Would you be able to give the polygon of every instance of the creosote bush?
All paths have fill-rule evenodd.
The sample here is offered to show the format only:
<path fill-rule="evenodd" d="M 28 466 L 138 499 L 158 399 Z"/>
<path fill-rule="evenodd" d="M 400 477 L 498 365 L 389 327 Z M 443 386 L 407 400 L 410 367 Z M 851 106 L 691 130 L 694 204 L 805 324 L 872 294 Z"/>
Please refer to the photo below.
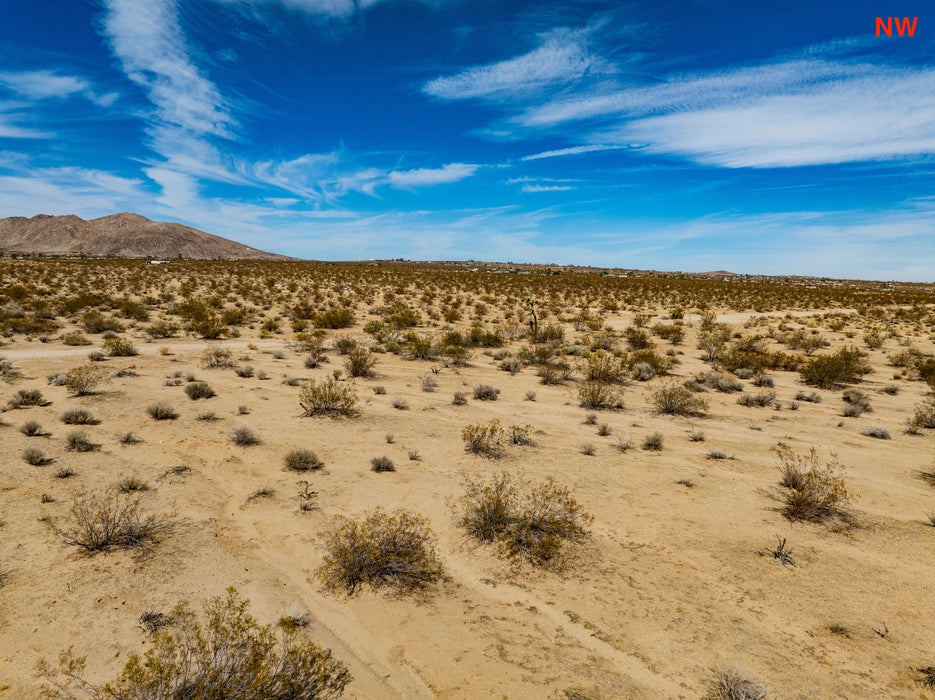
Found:
<path fill-rule="evenodd" d="M 656 412 L 673 415 L 694 416 L 703 416 L 707 410 L 707 403 L 701 398 L 695 395 L 690 389 L 683 385 L 671 382 L 656 390 L 651 397 L 651 404 Z"/>
<path fill-rule="evenodd" d="M 87 658 L 77 656 L 72 647 L 62 652 L 56 668 L 43 659 L 37 667 L 38 675 L 46 680 L 44 691 L 47 697 L 74 698 L 79 690 L 95 700 L 180 700 L 184 698 L 195 700 L 333 700 L 341 696 L 351 677 L 345 665 L 333 658 L 331 652 L 299 636 L 300 624 L 280 624 L 278 633 L 272 625 L 261 626 L 247 610 L 248 603 L 231 586 L 225 596 L 214 597 L 204 605 L 202 620 L 191 610 L 187 601 L 179 601 L 167 616 L 160 616 L 160 624 L 153 625 L 149 648 L 144 656 L 132 655 L 118 677 L 99 688 L 82 678 Z"/>
<path fill-rule="evenodd" d="M 367 348 L 360 346 L 356 346 L 347 353 L 347 358 L 345 362 L 345 369 L 350 377 L 361 377 L 366 378 L 373 377 L 374 373 L 373 369 L 376 364 L 377 360 L 376 356 Z"/>
<path fill-rule="evenodd" d="M 78 396 L 84 396 L 92 393 L 100 386 L 108 381 L 107 372 L 104 368 L 91 364 L 84 364 L 70 369 L 65 375 L 65 385 L 68 391 Z"/>
<path fill-rule="evenodd" d="M 845 516 L 844 510 L 850 499 L 837 457 L 832 453 L 829 461 L 822 466 L 819 462 L 816 449 L 812 447 L 807 455 L 796 454 L 790 447 L 782 446 L 777 449 L 782 484 L 787 490 L 784 500 L 784 513 L 788 519 L 820 522 L 828 518 Z"/>
<path fill-rule="evenodd" d="M 587 536 L 587 525 L 591 519 L 572 496 L 569 490 L 551 480 L 538 483 L 527 482 L 505 471 L 487 480 L 466 479 L 462 496 L 455 507 L 455 516 L 458 524 L 473 539 L 482 543 L 498 543 L 507 557 L 525 560 L 537 565 L 544 565 L 556 560 L 567 542 L 573 543 L 580 542 Z"/>
<path fill-rule="evenodd" d="M 404 592 L 427 587 L 441 577 L 442 567 L 434 548 L 434 537 L 423 517 L 401 510 L 390 513 L 378 509 L 357 520 L 339 517 L 334 519 L 323 535 L 326 554 L 317 573 L 327 589 L 352 595 L 367 584 L 373 588 L 389 587 Z"/>
<path fill-rule="evenodd" d="M 115 336 L 104 339 L 103 350 L 110 356 L 115 357 L 121 357 L 136 356 L 138 352 L 131 342 L 127 339 Z"/>
<path fill-rule="evenodd" d="M 301 386 L 299 394 L 299 402 L 304 411 L 306 416 L 353 417 L 359 412 L 355 408 L 357 401 L 357 395 L 352 385 L 341 382 L 332 376 L 319 382 L 308 380 Z"/>
<path fill-rule="evenodd" d="M 819 355 L 810 359 L 800 371 L 803 381 L 807 384 L 829 389 L 833 388 L 841 384 L 857 382 L 865 374 L 871 372 L 869 364 L 864 360 L 863 353 L 855 347 L 847 347 L 828 355 Z"/>
<path fill-rule="evenodd" d="M 624 407 L 620 389 L 612 384 L 598 381 L 585 381 L 578 388 L 578 398 L 581 407 L 591 409 L 619 409 Z"/>
<path fill-rule="evenodd" d="M 476 400 L 495 401 L 497 400 L 500 393 L 500 390 L 492 386 L 482 384 L 473 388 L 473 395 Z"/>
<path fill-rule="evenodd" d="M 493 420 L 485 424 L 469 424 L 462 431 L 462 438 L 465 444 L 465 451 L 492 459 L 498 459 L 504 456 L 505 452 L 503 445 L 504 431 L 498 420 Z"/>

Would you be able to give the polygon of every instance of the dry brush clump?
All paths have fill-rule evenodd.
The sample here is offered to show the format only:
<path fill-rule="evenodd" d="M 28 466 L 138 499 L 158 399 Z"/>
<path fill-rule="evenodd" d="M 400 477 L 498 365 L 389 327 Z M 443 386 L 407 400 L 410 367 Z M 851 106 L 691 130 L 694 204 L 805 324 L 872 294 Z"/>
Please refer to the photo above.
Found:
<path fill-rule="evenodd" d="M 66 545 L 78 547 L 90 554 L 115 549 L 147 550 L 172 532 L 172 522 L 166 518 L 143 512 L 139 499 L 128 499 L 120 495 L 84 495 L 77 498 L 72 505 L 70 522 L 64 528 L 52 527 Z"/>
<path fill-rule="evenodd" d="M 569 489 L 559 485 L 550 479 L 539 483 L 527 482 L 505 471 L 485 481 L 470 479 L 466 480 L 462 497 L 455 506 L 455 515 L 458 525 L 463 528 L 469 537 L 481 543 L 498 543 L 507 557 L 529 561 L 537 566 L 557 562 L 566 544 L 581 543 L 588 535 L 587 526 L 592 519 L 572 496 Z"/>
<path fill-rule="evenodd" d="M 92 394 L 95 390 L 108 381 L 107 372 L 104 368 L 91 364 L 84 364 L 70 369 L 65 375 L 65 385 L 68 391 L 77 396 L 82 396 Z"/>
<path fill-rule="evenodd" d="M 651 397 L 651 404 L 656 412 L 671 415 L 694 416 L 704 416 L 708 409 L 707 402 L 702 398 L 697 396 L 687 387 L 681 384 L 671 382 L 656 390 Z"/>
<path fill-rule="evenodd" d="M 462 431 L 462 439 L 465 444 L 465 451 L 491 459 L 499 459 L 505 455 L 505 450 L 503 445 L 505 433 L 498 420 L 494 419 L 485 424 L 469 424 Z"/>
<path fill-rule="evenodd" d="M 87 657 L 78 656 L 72 647 L 62 652 L 56 667 L 42 659 L 36 673 L 47 681 L 43 689 L 46 697 L 74 700 L 81 693 L 95 700 L 207 700 L 211 699 L 266 700 L 332 700 L 341 696 L 351 677 L 345 665 L 333 657 L 331 652 L 299 636 L 300 624 L 280 624 L 278 633 L 272 625 L 260 625 L 247 610 L 247 601 L 241 599 L 234 588 L 228 588 L 226 596 L 215 596 L 204 605 L 201 621 L 185 601 L 179 601 L 168 615 L 148 614 L 147 621 L 155 620 L 148 650 L 143 656 L 132 655 L 118 676 L 104 686 L 94 684 L 83 678 Z"/>
<path fill-rule="evenodd" d="M 831 518 L 846 518 L 846 509 L 851 497 L 847 489 L 840 465 L 836 456 L 832 453 L 828 462 L 823 465 L 819 462 L 816 448 L 811 448 L 808 454 L 797 454 L 790 448 L 784 446 L 777 448 L 777 455 L 781 477 L 781 485 L 787 489 L 783 499 L 784 504 L 783 513 L 790 520 L 800 520 L 818 522 Z"/>
<path fill-rule="evenodd" d="M 420 516 L 401 510 L 390 513 L 378 509 L 357 520 L 340 517 L 335 518 L 323 535 L 326 554 L 317 573 L 327 589 L 352 595 L 366 585 L 375 588 L 388 587 L 403 593 L 424 588 L 437 581 L 442 576 L 442 566 L 434 549 L 434 537 L 425 519 Z"/>
<path fill-rule="evenodd" d="M 872 372 L 861 351 L 854 347 L 845 347 L 832 354 L 815 356 L 806 363 L 800 371 L 803 381 L 808 384 L 828 389 L 834 388 L 842 384 L 853 383 L 859 381 L 863 375 Z"/>
<path fill-rule="evenodd" d="M 308 380 L 301 386 L 299 394 L 299 402 L 306 416 L 352 417 L 358 414 L 356 407 L 358 398 L 353 386 L 339 381 L 334 376 L 317 382 L 313 380 Z"/>
<path fill-rule="evenodd" d="M 763 700 L 766 696 L 767 690 L 766 686 L 754 677 L 735 668 L 720 668 L 714 670 L 708 684 L 708 691 L 703 700 Z"/>

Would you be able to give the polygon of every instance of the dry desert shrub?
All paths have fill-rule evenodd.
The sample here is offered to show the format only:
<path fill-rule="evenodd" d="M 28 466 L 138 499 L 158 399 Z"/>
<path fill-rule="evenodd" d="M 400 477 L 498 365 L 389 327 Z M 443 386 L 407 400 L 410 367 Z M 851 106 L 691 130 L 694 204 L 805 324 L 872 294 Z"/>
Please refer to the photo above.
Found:
<path fill-rule="evenodd" d="M 867 425 L 861 432 L 862 435 L 874 438 L 887 440 L 891 439 L 890 432 L 884 427 L 876 425 Z"/>
<path fill-rule="evenodd" d="M 371 470 L 378 473 L 396 471 L 395 465 L 389 457 L 383 456 L 378 457 L 371 458 Z"/>
<path fill-rule="evenodd" d="M 254 446 L 260 444 L 261 440 L 252 430 L 246 427 L 238 427 L 233 430 L 231 434 L 231 441 L 236 445 L 241 447 Z"/>
<path fill-rule="evenodd" d="M 909 428 L 917 430 L 920 428 L 935 429 L 935 397 L 931 397 L 923 402 L 915 406 L 913 416 L 908 420 Z"/>
<path fill-rule="evenodd" d="M 504 431 L 498 420 L 493 420 L 485 424 L 469 424 L 462 431 L 462 438 L 465 444 L 465 450 L 473 454 L 493 459 L 498 459 L 504 456 L 505 452 L 503 445 Z"/>
<path fill-rule="evenodd" d="M 358 520 L 337 517 L 323 535 L 326 553 L 318 574 L 327 589 L 352 595 L 365 585 L 375 588 L 390 587 L 402 592 L 423 588 L 437 581 L 442 573 L 442 567 L 434 548 L 434 537 L 424 518 L 401 510 L 390 513 L 378 509 Z"/>
<path fill-rule="evenodd" d="M 86 336 L 79 332 L 72 332 L 63 335 L 62 340 L 63 344 L 69 346 L 85 346 L 93 344 Z"/>
<path fill-rule="evenodd" d="M 66 439 L 66 443 L 65 450 L 82 453 L 95 451 L 99 446 L 91 441 L 89 437 L 85 431 L 78 430 L 69 433 Z"/>
<path fill-rule="evenodd" d="M 306 449 L 296 449 L 289 452 L 284 458 L 284 465 L 287 470 L 301 472 L 321 469 L 325 464 L 317 455 L 314 451 Z"/>
<path fill-rule="evenodd" d="M 308 380 L 301 386 L 299 394 L 299 402 L 306 416 L 351 417 L 357 415 L 356 405 L 358 398 L 353 386 L 339 381 L 332 376 L 319 382 Z"/>
<path fill-rule="evenodd" d="M 674 382 L 670 382 L 656 390 L 651 397 L 651 404 L 656 412 L 673 415 L 694 416 L 703 416 L 708 408 L 705 400 L 695 395 L 690 389 L 683 385 Z"/>
<path fill-rule="evenodd" d="M 111 549 L 149 549 L 172 531 L 172 523 L 168 519 L 143 512 L 138 499 L 129 499 L 119 495 L 84 495 L 76 498 L 71 510 L 71 521 L 64 529 L 54 528 L 65 544 L 78 547 L 90 554 L 107 551 Z"/>
<path fill-rule="evenodd" d="M 366 378 L 375 376 L 373 369 L 378 360 L 370 350 L 361 346 L 356 346 L 347 353 L 347 358 L 345 362 L 345 369 L 350 377 L 362 377 Z"/>
<path fill-rule="evenodd" d="M 62 652 L 56 668 L 43 659 L 37 667 L 38 675 L 46 680 L 43 690 L 46 697 L 75 699 L 78 691 L 95 700 L 163 700 L 236 698 L 240 700 L 332 700 L 341 696 L 351 677 L 345 665 L 333 658 L 330 651 L 298 636 L 300 624 L 281 624 L 278 635 L 272 625 L 260 626 L 247 609 L 247 601 L 240 599 L 234 588 L 228 588 L 226 596 L 213 597 L 204 606 L 201 621 L 191 610 L 187 601 L 180 601 L 167 616 L 158 616 L 159 623 L 152 625 L 151 645 L 144 656 L 132 655 L 118 677 L 103 687 L 96 686 L 82 678 L 87 658 L 77 656 L 72 647 Z"/>
<path fill-rule="evenodd" d="M 751 394 L 744 392 L 737 398 L 737 404 L 748 407 L 765 407 L 774 405 L 776 396 L 773 392 L 766 392 L 755 394 Z"/>
<path fill-rule="evenodd" d="M 43 466 L 49 462 L 40 448 L 33 447 L 29 447 L 24 450 L 22 457 L 27 464 L 34 466 Z"/>
<path fill-rule="evenodd" d="M 788 519 L 819 522 L 832 517 L 842 517 L 850 498 L 836 455 L 832 454 L 829 461 L 822 466 L 819 462 L 816 449 L 812 447 L 808 454 L 797 454 L 790 447 L 782 446 L 777 449 L 777 455 L 781 477 L 781 485 L 787 489 L 784 499 L 784 513 Z"/>
<path fill-rule="evenodd" d="M 49 405 L 51 402 L 46 400 L 39 389 L 22 389 L 17 391 L 15 395 L 9 399 L 8 404 L 9 408 L 14 409 L 19 409 L 37 406 L 41 407 Z"/>
<path fill-rule="evenodd" d="M 579 401 L 581 407 L 591 409 L 616 409 L 623 408 L 623 402 L 620 389 L 612 384 L 598 381 L 585 381 L 579 387 L 577 392 Z"/>
<path fill-rule="evenodd" d="M 70 369 L 65 375 L 65 385 L 68 391 L 77 396 L 82 396 L 91 394 L 99 387 L 108 381 L 107 372 L 104 368 L 91 364 L 86 364 Z"/>
<path fill-rule="evenodd" d="M 211 345 L 203 353 L 201 359 L 201 366 L 206 369 L 215 368 L 228 368 L 234 365 L 231 351 L 217 346 Z"/>
<path fill-rule="evenodd" d="M 200 381 L 197 381 L 187 384 L 184 390 L 187 396 L 192 400 L 196 400 L 212 398 L 216 396 L 216 393 L 206 382 Z"/>
<path fill-rule="evenodd" d="M 45 432 L 38 421 L 30 420 L 25 423 L 20 429 L 21 433 L 28 437 L 35 437 L 48 436 L 50 433 Z"/>
<path fill-rule="evenodd" d="M 591 519 L 572 496 L 570 490 L 549 480 L 535 484 L 518 478 L 507 472 L 503 472 L 485 481 L 468 479 L 464 485 L 464 493 L 455 506 L 455 516 L 458 524 L 471 538 L 483 543 L 499 543 L 508 557 L 525 560 L 537 565 L 544 565 L 556 560 L 566 543 L 581 542 L 587 535 L 587 525 Z"/>
<path fill-rule="evenodd" d="M 12 383 L 18 380 L 23 376 L 20 370 L 14 367 L 12 363 L 4 357 L 0 357 L 0 379 L 7 383 Z"/>
<path fill-rule="evenodd" d="M 465 392 L 461 391 L 457 391 L 453 393 L 452 405 L 458 406 L 462 406 L 467 404 L 467 396 Z"/>
<path fill-rule="evenodd" d="M 82 408 L 73 408 L 65 411 L 60 417 L 61 422 L 68 425 L 96 425 L 100 423 L 89 410 Z"/>
<path fill-rule="evenodd" d="M 734 668 L 720 668 L 714 670 L 708 684 L 708 691 L 703 700 L 761 700 L 766 697 L 767 687 L 752 676 Z"/>
<path fill-rule="evenodd" d="M 165 402 L 157 402 L 147 406 L 147 411 L 151 418 L 158 421 L 167 420 L 175 420 L 180 416 L 171 405 Z"/>
<path fill-rule="evenodd" d="M 492 401 L 496 401 L 501 391 L 493 386 L 481 384 L 473 388 L 473 397 L 477 400 Z"/>

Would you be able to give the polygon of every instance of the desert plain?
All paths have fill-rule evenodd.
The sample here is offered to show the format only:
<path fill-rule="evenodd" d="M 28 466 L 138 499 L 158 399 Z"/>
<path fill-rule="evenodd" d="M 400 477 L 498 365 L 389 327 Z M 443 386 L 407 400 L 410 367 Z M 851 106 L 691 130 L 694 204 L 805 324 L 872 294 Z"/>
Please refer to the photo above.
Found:
<path fill-rule="evenodd" d="M 683 279 L 678 276 L 445 264 L 250 262 L 44 259 L 0 259 L 0 405 L 0 699 L 66 693 L 57 660 L 69 646 L 86 661 L 80 676 L 98 690 L 156 643 L 140 616 L 168 613 L 183 599 L 195 610 L 233 586 L 261 626 L 292 620 L 298 636 L 329 650 L 348 672 L 347 698 L 721 698 L 716 683 L 729 669 L 772 698 L 935 698 L 935 627 L 932 623 L 932 582 L 935 578 L 935 341 L 935 300 L 932 286 L 802 279 Z M 418 585 L 331 586 L 321 572 L 338 524 L 359 521 L 378 510 L 420 517 L 436 570 Z M 579 509 L 575 535 L 540 557 L 509 544 L 509 532 L 483 543 L 464 528 L 466 490 L 504 476 L 532 488 L 545 483 Z M 93 502 L 130 504 L 162 526 L 150 541 L 92 549 L 76 542 L 76 513 Z M 318 415 L 301 404 L 303 388 L 327 385 L 354 399 L 348 416 Z M 826 489 L 818 509 L 797 511 L 788 466 Z M 81 367 L 99 383 L 82 393 L 67 378 Z M 289 466 L 285 459 L 294 450 L 314 451 L 316 462 Z M 191 399 L 186 387 L 205 382 L 214 396 Z M 470 449 L 471 428 L 488 430 L 485 443 Z M 843 360 L 826 373 L 821 357 Z"/>

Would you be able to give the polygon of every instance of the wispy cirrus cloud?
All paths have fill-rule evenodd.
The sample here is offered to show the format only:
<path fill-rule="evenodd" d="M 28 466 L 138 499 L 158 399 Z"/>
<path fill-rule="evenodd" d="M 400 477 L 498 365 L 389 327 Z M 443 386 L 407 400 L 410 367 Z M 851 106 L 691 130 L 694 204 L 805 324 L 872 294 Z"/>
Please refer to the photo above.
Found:
<path fill-rule="evenodd" d="M 119 96 L 117 92 L 98 92 L 90 81 L 80 76 L 66 75 L 50 70 L 10 71 L 0 71 L 0 85 L 21 96 L 31 100 L 40 100 L 53 98 L 64 99 L 74 96 L 81 96 L 102 107 L 110 107 Z"/>
<path fill-rule="evenodd" d="M 468 163 L 449 163 L 438 168 L 398 169 L 388 169 L 376 167 L 360 167 L 352 156 L 343 150 L 320 154 L 307 154 L 295 159 L 280 161 L 266 161 L 255 164 L 251 174 L 259 181 L 299 195 L 305 199 L 323 202 L 333 202 L 353 190 L 376 197 L 378 188 L 387 186 L 407 190 L 456 182 L 474 175 L 481 165 Z"/>
<path fill-rule="evenodd" d="M 591 51 L 588 45 L 589 29 L 575 29 L 560 28 L 539 36 L 539 45 L 528 53 L 498 62 L 469 68 L 457 74 L 435 78 L 423 86 L 423 92 L 430 96 L 445 100 L 480 99 L 494 101 L 513 101 L 541 95 L 545 91 L 571 84 L 586 78 L 594 79 L 606 74 L 615 72 L 613 65 Z"/>
<path fill-rule="evenodd" d="M 825 45 L 814 51 L 805 50 L 756 65 L 734 66 L 702 72 L 664 74 L 650 81 L 620 69 L 588 47 L 586 36 L 564 28 L 548 35 L 535 50 L 498 63 L 473 67 L 453 76 L 437 78 L 423 86 L 424 93 L 445 100 L 483 99 L 502 107 L 504 118 L 477 132 L 499 139 L 533 137 L 545 133 L 562 135 L 571 145 L 524 156 L 525 161 L 625 148 L 682 158 L 701 164 L 732 168 L 794 167 L 821 164 L 885 160 L 935 154 L 935 68 L 926 65 L 898 66 L 861 53 L 861 46 L 851 43 L 839 50 Z M 548 90 L 550 85 L 562 85 L 562 90 Z"/>
<path fill-rule="evenodd" d="M 127 77 L 142 88 L 155 108 L 152 118 L 156 127 L 177 127 L 198 134 L 232 138 L 237 125 L 229 106 L 214 83 L 190 59 L 187 43 L 180 23 L 177 0 L 104 0 L 106 10 L 102 24 L 103 33 Z"/>
<path fill-rule="evenodd" d="M 278 5 L 288 9 L 298 11 L 317 18 L 328 19 L 345 20 L 378 4 L 393 1 L 391 0 L 216 0 L 218 3 L 233 4 L 255 8 Z M 446 0 L 421 0 L 422 3 L 431 6 L 440 4 Z"/>

